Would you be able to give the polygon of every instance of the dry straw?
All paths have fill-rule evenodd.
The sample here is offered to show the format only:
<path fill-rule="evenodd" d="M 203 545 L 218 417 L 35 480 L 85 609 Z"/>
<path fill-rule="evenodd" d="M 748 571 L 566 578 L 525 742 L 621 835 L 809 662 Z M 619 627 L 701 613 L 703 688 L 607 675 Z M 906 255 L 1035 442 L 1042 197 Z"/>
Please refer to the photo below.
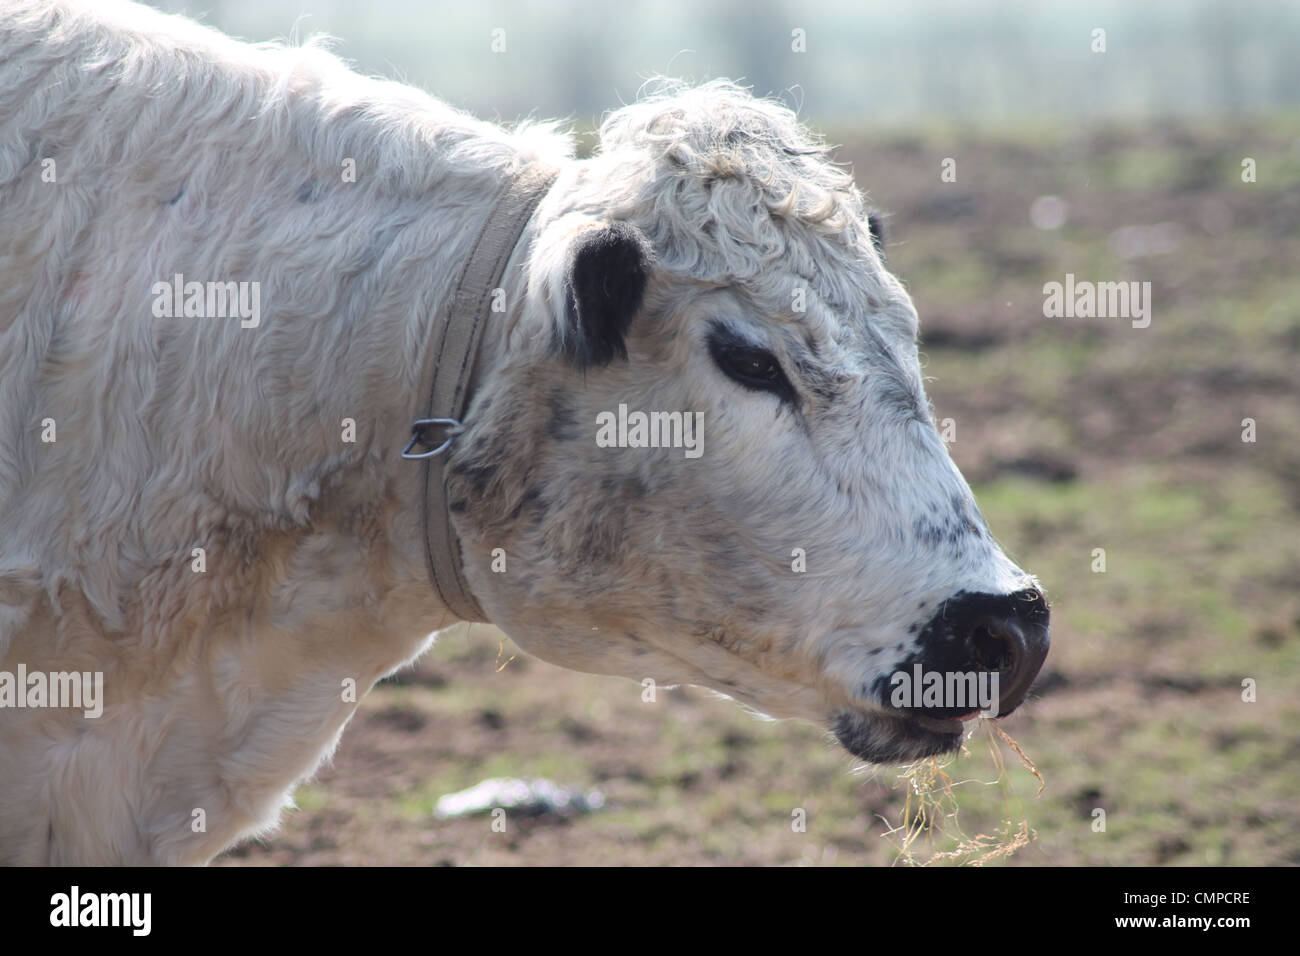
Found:
<path fill-rule="evenodd" d="M 1005 742 L 1018 756 L 1022 764 L 1040 783 L 1035 797 L 1040 796 L 1045 788 L 1045 780 L 1023 749 L 993 720 L 981 718 L 980 722 L 989 732 L 985 735 L 996 776 L 992 781 L 971 778 L 954 780 L 947 770 L 955 761 L 971 754 L 968 745 L 975 735 L 964 741 L 959 756 L 944 758 L 931 757 L 911 764 L 899 775 L 908 788 L 901 821 L 887 830 L 884 836 L 897 844 L 898 855 L 894 863 L 923 866 L 939 863 L 980 866 L 1008 857 L 1029 843 L 1036 836 L 1024 815 L 1023 806 L 1011 784 L 1000 742 Z M 1006 807 L 1014 804 L 1015 810 L 993 834 L 979 833 L 971 837 L 963 830 L 959 818 L 956 788 L 967 785 L 999 786 L 1003 790 Z M 1012 822 L 1015 816 L 1021 817 L 1019 824 Z"/>

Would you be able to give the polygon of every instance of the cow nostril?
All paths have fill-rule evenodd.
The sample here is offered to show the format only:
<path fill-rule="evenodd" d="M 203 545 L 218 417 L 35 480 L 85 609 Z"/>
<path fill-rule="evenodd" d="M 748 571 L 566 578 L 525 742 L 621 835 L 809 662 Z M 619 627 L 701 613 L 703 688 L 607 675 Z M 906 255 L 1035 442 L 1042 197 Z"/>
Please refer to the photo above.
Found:
<path fill-rule="evenodd" d="M 963 592 L 941 605 L 919 636 L 917 657 L 925 661 L 928 669 L 965 679 L 974 671 L 977 682 L 984 681 L 997 700 L 996 715 L 1005 717 L 1023 702 L 1046 658 L 1049 648 L 1049 611 L 1040 593 L 1034 592 L 1035 600 L 1029 601 L 1025 594 L 1001 595 Z M 960 716 L 969 713 L 968 700 L 955 700 L 950 707 L 921 709 L 939 716 Z"/>
<path fill-rule="evenodd" d="M 970 643 L 974 663 L 977 669 L 990 672 L 1009 673 L 1014 669 L 1016 658 L 1016 642 L 1005 630 L 991 621 L 984 621 L 975 627 L 971 634 Z"/>

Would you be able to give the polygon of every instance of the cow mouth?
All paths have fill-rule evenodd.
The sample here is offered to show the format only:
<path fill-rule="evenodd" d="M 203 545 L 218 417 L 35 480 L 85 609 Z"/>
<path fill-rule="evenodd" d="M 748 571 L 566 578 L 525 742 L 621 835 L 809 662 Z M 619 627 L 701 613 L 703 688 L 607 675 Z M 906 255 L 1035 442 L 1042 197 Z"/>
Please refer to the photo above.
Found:
<path fill-rule="evenodd" d="M 876 764 L 906 762 L 954 752 L 960 749 L 965 729 L 963 721 L 973 718 L 977 713 L 965 715 L 960 719 L 931 717 L 922 715 L 898 715 L 844 710 L 835 715 L 830 728 L 841 745 L 855 757 Z"/>
<path fill-rule="evenodd" d="M 910 720 L 923 729 L 940 733 L 964 733 L 963 723 L 974 719 L 980 715 L 979 711 L 972 712 L 951 718 L 943 718 L 918 714 L 911 715 Z"/>

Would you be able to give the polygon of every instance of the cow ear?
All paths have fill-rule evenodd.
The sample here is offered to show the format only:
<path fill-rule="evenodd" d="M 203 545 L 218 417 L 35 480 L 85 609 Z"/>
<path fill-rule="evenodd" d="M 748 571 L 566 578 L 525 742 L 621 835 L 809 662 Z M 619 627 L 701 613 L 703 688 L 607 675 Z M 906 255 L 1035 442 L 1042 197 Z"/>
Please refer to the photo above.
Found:
<path fill-rule="evenodd" d="M 877 253 L 883 262 L 887 258 L 886 253 L 887 234 L 883 219 L 883 213 L 875 208 L 868 208 L 867 213 L 868 227 L 870 236 Z"/>
<path fill-rule="evenodd" d="M 567 358 L 580 368 L 604 365 L 617 358 L 627 359 L 625 334 L 633 318 L 640 308 L 654 261 L 653 249 L 643 233 L 631 223 L 613 221 L 582 230 L 574 239 L 568 272 L 567 299 L 562 348 Z"/>

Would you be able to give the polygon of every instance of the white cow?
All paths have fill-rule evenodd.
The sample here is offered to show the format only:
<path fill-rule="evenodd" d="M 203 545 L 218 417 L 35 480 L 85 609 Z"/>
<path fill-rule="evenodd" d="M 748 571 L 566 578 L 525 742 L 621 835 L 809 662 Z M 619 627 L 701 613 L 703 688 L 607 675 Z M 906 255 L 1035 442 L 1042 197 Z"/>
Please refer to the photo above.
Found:
<path fill-rule="evenodd" d="M 1034 580 L 1002 555 L 934 428 L 917 362 L 915 309 L 884 265 L 859 191 L 791 112 L 724 82 L 665 88 L 607 117 L 593 158 L 572 159 L 572 137 L 545 123 L 508 130 L 472 118 L 404 85 L 359 77 L 322 49 L 244 45 L 193 23 L 130 4 L 8 1 L 0 11 L 0 863 L 199 863 L 273 824 L 291 792 L 335 746 L 361 695 L 430 646 L 430 633 L 478 610 L 536 656 L 579 670 L 708 686 L 767 714 L 816 720 L 867 761 L 904 759 L 955 749 L 972 703 L 894 699 L 899 672 L 999 674 L 1001 715 L 1023 700 L 1047 650 L 1047 608 Z M 432 348 L 468 327 L 483 333 L 460 378 L 470 390 L 463 420 L 441 457 L 447 502 L 429 513 L 454 533 L 425 532 L 425 467 L 398 455 L 429 406 L 424 369 Z M 482 286 L 484 309 L 450 308 L 495 221 L 509 213 L 524 227 L 498 286 Z M 498 204 L 500 190 L 542 171 L 538 207 Z M 425 551 L 464 582 L 430 586 Z"/>

